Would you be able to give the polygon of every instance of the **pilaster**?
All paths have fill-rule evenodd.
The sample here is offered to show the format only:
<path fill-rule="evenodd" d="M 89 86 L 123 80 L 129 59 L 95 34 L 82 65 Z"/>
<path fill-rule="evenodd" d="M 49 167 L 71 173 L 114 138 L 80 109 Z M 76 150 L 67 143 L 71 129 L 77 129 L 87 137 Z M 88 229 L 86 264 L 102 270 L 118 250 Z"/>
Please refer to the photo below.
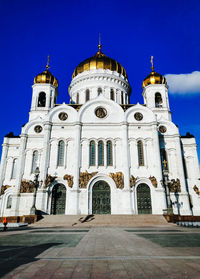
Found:
<path fill-rule="evenodd" d="M 43 182 L 45 181 L 48 170 L 50 153 L 50 143 L 49 145 L 50 140 L 52 124 L 49 122 L 45 122 L 44 125 L 44 133 L 43 146 L 43 150 L 41 162 L 40 178 Z"/>
<path fill-rule="evenodd" d="M 128 136 L 128 126 L 127 122 L 123 122 L 122 127 L 122 135 L 123 153 L 123 163 L 124 181 L 124 189 L 126 190 L 130 190 L 130 172 L 129 165 L 130 167 L 129 158 L 129 153 Z"/>
<path fill-rule="evenodd" d="M 5 179 L 6 163 L 8 151 L 8 138 L 5 137 L 4 140 L 2 151 L 1 163 L 0 168 L 0 189 L 3 183 L 4 177 Z"/>
<path fill-rule="evenodd" d="M 19 152 L 19 156 L 17 168 L 16 184 L 16 188 L 15 190 L 18 195 L 20 193 L 20 189 L 22 177 L 24 172 L 25 156 L 25 151 L 27 142 L 27 138 L 28 138 L 27 134 L 21 134 L 21 138 Z"/>

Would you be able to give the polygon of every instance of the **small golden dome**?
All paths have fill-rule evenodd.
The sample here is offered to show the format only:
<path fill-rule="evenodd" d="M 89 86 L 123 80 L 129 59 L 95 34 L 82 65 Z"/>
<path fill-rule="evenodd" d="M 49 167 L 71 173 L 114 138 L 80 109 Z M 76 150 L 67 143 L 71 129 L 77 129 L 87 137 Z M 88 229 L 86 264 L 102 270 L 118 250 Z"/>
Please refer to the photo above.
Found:
<path fill-rule="evenodd" d="M 152 68 L 151 66 L 152 71 L 151 72 L 144 80 L 142 86 L 143 88 L 151 84 L 167 84 L 166 78 L 158 73 L 154 71 L 153 60 L 153 55 L 151 58 Z"/>
<path fill-rule="evenodd" d="M 85 60 L 78 65 L 75 69 L 72 76 L 72 79 L 80 73 L 84 72 L 85 71 L 89 71 L 93 69 L 107 69 L 113 71 L 115 71 L 127 78 L 127 74 L 126 71 L 122 65 L 115 60 L 110 58 L 103 53 L 102 54 L 101 48 L 101 44 L 99 44 L 98 47 L 99 47 L 99 51 L 92 57 Z"/>
<path fill-rule="evenodd" d="M 34 84 L 38 83 L 42 83 L 51 84 L 57 87 L 58 87 L 58 82 L 57 80 L 49 70 L 49 55 L 48 57 L 48 61 L 46 66 L 46 70 L 39 74 L 34 78 Z"/>

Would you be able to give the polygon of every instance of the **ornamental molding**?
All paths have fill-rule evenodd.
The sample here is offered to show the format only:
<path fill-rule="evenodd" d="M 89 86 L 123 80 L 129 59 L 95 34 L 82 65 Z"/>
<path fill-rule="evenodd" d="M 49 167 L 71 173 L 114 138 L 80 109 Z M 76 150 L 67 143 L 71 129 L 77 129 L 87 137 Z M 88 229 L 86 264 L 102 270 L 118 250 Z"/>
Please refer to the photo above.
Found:
<path fill-rule="evenodd" d="M 200 191 L 196 185 L 195 184 L 193 188 L 195 192 L 197 195 L 200 195 Z"/>
<path fill-rule="evenodd" d="M 65 180 L 67 180 L 68 184 L 68 185 L 71 189 L 73 186 L 73 176 L 71 175 L 65 174 L 63 178 Z"/>
<path fill-rule="evenodd" d="M 52 176 L 48 174 L 47 174 L 46 178 L 44 182 L 44 184 L 45 188 L 49 187 L 55 180 L 57 177 L 56 176 Z"/>
<path fill-rule="evenodd" d="M 8 188 L 13 187 L 9 185 L 2 185 L 1 190 L 0 196 L 1 195 L 3 195 Z"/>
<path fill-rule="evenodd" d="M 171 179 L 170 187 L 168 188 L 170 188 L 170 192 L 175 192 L 173 193 L 181 192 L 181 188 L 180 181 L 177 177 L 176 181 L 175 179 Z"/>
<path fill-rule="evenodd" d="M 34 182 L 30 180 L 23 179 L 21 180 L 20 193 L 34 193 L 35 187 L 35 186 Z"/>
<path fill-rule="evenodd" d="M 133 188 L 135 186 L 136 180 L 139 178 L 137 177 L 135 178 L 132 174 L 130 177 L 130 188 Z"/>
<path fill-rule="evenodd" d="M 149 179 L 154 187 L 157 188 L 157 183 L 158 185 L 156 178 L 154 176 L 150 176 Z"/>
<path fill-rule="evenodd" d="M 109 176 L 113 179 L 115 183 L 117 188 L 119 189 L 123 189 L 124 187 L 124 176 L 122 172 L 117 172 L 115 173 L 110 173 Z"/>
<path fill-rule="evenodd" d="M 84 189 L 86 189 L 88 184 L 89 180 L 99 172 L 95 172 L 89 173 L 87 171 L 85 172 L 81 172 L 79 178 L 79 188 Z"/>

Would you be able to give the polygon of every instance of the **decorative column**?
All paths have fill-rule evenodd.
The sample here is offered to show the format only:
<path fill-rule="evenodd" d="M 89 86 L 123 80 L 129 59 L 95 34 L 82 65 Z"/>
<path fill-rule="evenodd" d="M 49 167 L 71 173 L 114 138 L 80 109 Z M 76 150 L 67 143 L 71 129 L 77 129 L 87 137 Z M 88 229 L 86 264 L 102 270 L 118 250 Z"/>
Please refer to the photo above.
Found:
<path fill-rule="evenodd" d="M 81 149 L 80 143 L 81 129 L 81 125 L 80 123 L 76 123 L 75 128 L 75 137 L 74 154 L 75 161 L 74 174 L 74 184 L 73 188 L 74 190 L 78 190 L 79 188 L 79 177 L 80 161 L 80 151 L 81 153 L 80 147 Z"/>
<path fill-rule="evenodd" d="M 8 138 L 6 137 L 5 136 L 2 150 L 1 164 L 0 167 L 0 188 L 1 188 L 5 177 L 6 165 L 7 156 L 8 152 Z"/>
<path fill-rule="evenodd" d="M 6 171 L 8 175 L 9 176 L 5 175 L 9 178 L 10 181 L 12 178 L 13 164 L 15 158 L 9 157 L 8 156 L 7 162 Z"/>
<path fill-rule="evenodd" d="M 97 168 L 98 166 L 98 141 L 95 141 L 95 164 Z"/>
<path fill-rule="evenodd" d="M 86 164 L 86 169 L 89 169 L 90 165 L 89 167 L 90 162 L 89 161 L 90 151 L 90 147 L 89 149 L 90 144 L 88 140 L 86 143 L 85 149 L 86 147 L 86 155 L 85 158 L 86 162 L 85 166 Z"/>
<path fill-rule="evenodd" d="M 116 143 L 114 140 L 113 145 L 113 167 L 116 168 Z"/>
<path fill-rule="evenodd" d="M 152 148 L 154 148 L 154 163 L 155 161 L 154 169 L 156 177 L 158 181 L 158 187 L 161 187 L 161 185 L 160 181 L 162 181 L 162 168 L 161 163 L 160 150 L 159 135 L 158 137 L 157 126 L 155 125 L 151 128 L 153 129 L 152 134 L 153 140 L 152 144 Z"/>
<path fill-rule="evenodd" d="M 73 215 L 80 214 L 79 205 L 79 191 L 80 193 L 79 186 L 79 181 L 80 163 L 80 159 L 81 153 L 80 155 L 81 149 L 80 143 L 81 133 L 81 123 L 76 123 L 75 126 L 75 136 L 74 141 L 75 139 L 74 150 L 74 173 L 73 171 L 74 177 L 73 182 L 73 187 L 71 191 L 70 192 L 70 199 L 69 210 L 69 214 L 75 214 Z"/>
<path fill-rule="evenodd" d="M 185 178 L 183 164 L 182 152 L 181 148 L 180 139 L 178 136 L 175 139 L 174 137 L 176 153 L 178 170 L 179 177 L 178 177 L 180 180 L 181 189 L 181 193 L 179 193 L 177 194 L 179 201 L 177 201 L 177 207 L 179 202 L 181 206 L 179 208 L 181 216 L 182 215 L 191 215 L 191 212 L 189 200 L 189 195 L 186 188 Z"/>
<path fill-rule="evenodd" d="M 30 148 L 29 150 L 26 150 L 25 159 L 24 175 L 25 177 L 29 177 L 31 174 L 32 168 L 33 152 Z"/>
<path fill-rule="evenodd" d="M 163 181 L 162 169 L 160 151 L 160 145 L 158 133 L 157 129 L 157 125 L 155 123 L 152 128 L 152 137 L 153 139 L 152 144 L 152 148 L 154 159 L 154 163 L 152 171 L 153 172 L 152 174 L 156 177 L 158 186 L 158 188 L 156 188 L 154 193 L 152 196 L 152 205 L 153 205 L 152 209 L 152 213 L 155 214 L 162 214 L 164 209 L 165 211 L 167 207 L 166 195 L 165 191 L 164 186 L 161 182 Z M 157 201 L 159 200 L 160 202 L 158 203 Z"/>
<path fill-rule="evenodd" d="M 52 170 L 55 171 L 57 167 L 58 153 L 58 142 L 55 140 L 51 142 L 50 151 L 50 156 L 49 160 L 50 162 L 50 166 L 51 172 Z"/>
<path fill-rule="evenodd" d="M 154 153 L 152 151 L 152 142 L 151 140 L 147 140 L 146 145 L 145 143 L 146 152 L 147 162 L 147 166 L 150 170 L 150 172 L 153 165 L 152 159 L 154 158 Z"/>
<path fill-rule="evenodd" d="M 19 157 L 17 165 L 17 169 L 16 184 L 16 191 L 18 195 L 20 192 L 21 181 L 23 176 L 24 170 L 25 156 L 25 152 L 27 141 L 28 136 L 25 134 L 21 134 L 21 138 L 19 152 Z"/>
<path fill-rule="evenodd" d="M 122 136 L 123 152 L 123 156 L 122 154 L 123 159 L 123 163 L 124 179 L 124 188 L 125 190 L 129 190 L 130 188 L 130 174 L 129 165 L 130 167 L 129 158 L 129 152 L 128 135 L 128 126 L 127 122 L 123 122 L 122 127 Z"/>
<path fill-rule="evenodd" d="M 80 164 L 80 168 L 84 170 L 87 169 L 88 171 L 89 165 L 89 141 L 87 140 L 83 140 L 81 144 L 81 153 Z"/>
<path fill-rule="evenodd" d="M 147 169 L 149 167 L 149 163 L 148 152 L 148 144 L 145 140 L 144 145 L 144 151 L 143 149 L 144 155 L 144 165 Z"/>
<path fill-rule="evenodd" d="M 19 156 L 17 164 L 17 171 L 16 182 L 16 186 L 14 189 L 13 193 L 12 206 L 11 215 L 19 215 L 19 211 L 20 193 L 21 182 L 23 175 L 24 171 L 25 155 L 25 151 L 27 142 L 27 138 L 28 138 L 27 134 L 21 134 L 20 137 L 21 138 L 20 141 Z"/>
<path fill-rule="evenodd" d="M 40 178 L 43 182 L 43 184 L 46 178 L 47 173 L 49 164 L 50 152 L 50 142 L 51 130 L 52 126 L 50 122 L 45 122 L 44 125 L 44 133 L 43 146 L 43 150 L 41 163 Z"/>
<path fill-rule="evenodd" d="M 105 140 L 104 145 L 104 165 L 106 169 L 107 167 L 107 143 Z"/>
<path fill-rule="evenodd" d="M 68 149 L 67 151 L 68 147 L 68 142 L 65 142 L 65 148 L 64 161 L 64 167 L 66 170 L 67 166 L 67 161 L 68 151 L 67 153 Z"/>
<path fill-rule="evenodd" d="M 130 155 L 128 139 L 128 123 L 123 121 L 122 126 L 122 170 L 124 177 L 124 188 L 122 192 L 121 198 L 122 209 L 122 213 L 129 214 L 133 214 L 133 201 L 131 192 L 132 192 L 131 188 L 130 187 Z"/>

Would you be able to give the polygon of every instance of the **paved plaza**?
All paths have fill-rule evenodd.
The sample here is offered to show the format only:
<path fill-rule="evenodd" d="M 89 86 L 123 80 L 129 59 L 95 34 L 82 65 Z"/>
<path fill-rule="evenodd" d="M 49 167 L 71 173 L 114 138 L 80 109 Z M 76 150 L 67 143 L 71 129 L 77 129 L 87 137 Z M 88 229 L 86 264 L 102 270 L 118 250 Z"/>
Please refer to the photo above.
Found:
<path fill-rule="evenodd" d="M 182 279 L 191 278 L 200 278 L 200 229 L 184 228 L 176 226 L 158 227 L 133 228 L 111 227 L 71 228 L 61 227 L 53 228 L 29 227 L 25 229 L 12 230 L 5 232 L 0 232 L 0 274 L 1 278 L 48 278 L 93 279 L 116 278 L 152 279 L 178 278 Z"/>

